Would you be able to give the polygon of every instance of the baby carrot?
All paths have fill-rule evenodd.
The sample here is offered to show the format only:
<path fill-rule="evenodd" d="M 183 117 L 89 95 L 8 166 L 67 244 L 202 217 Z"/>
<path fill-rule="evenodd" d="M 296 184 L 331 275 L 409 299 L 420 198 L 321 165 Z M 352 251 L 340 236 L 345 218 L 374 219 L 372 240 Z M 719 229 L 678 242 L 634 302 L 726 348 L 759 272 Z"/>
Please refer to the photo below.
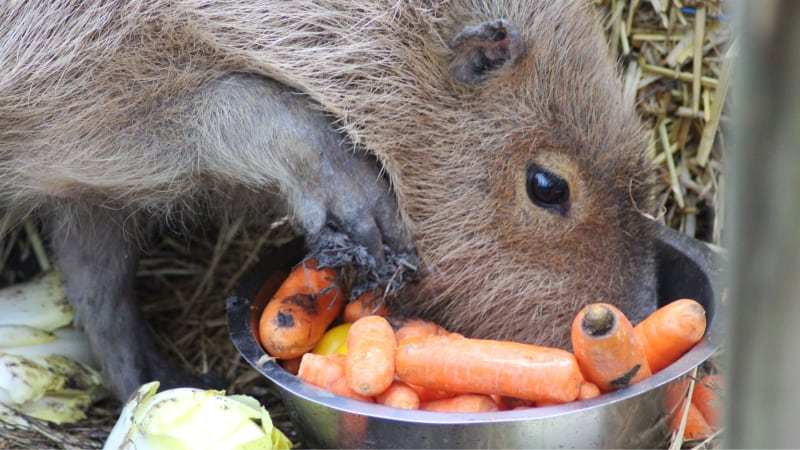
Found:
<path fill-rule="evenodd" d="M 446 398 L 450 398 L 459 394 L 451 392 L 436 389 L 428 388 L 411 384 L 406 384 L 416 392 L 421 402 L 427 402 Z"/>
<path fill-rule="evenodd" d="M 449 335 L 445 336 L 432 336 L 404 339 L 399 346 L 396 360 L 397 378 L 410 384 L 452 392 L 464 392 L 484 394 L 494 394 L 533 400 L 568 402 L 577 398 L 582 377 L 574 356 L 565 350 L 504 341 L 473 339 Z"/>
<path fill-rule="evenodd" d="M 601 393 L 598 387 L 593 383 L 587 381 L 583 381 L 580 386 L 579 394 L 577 400 L 584 400 L 593 398 L 598 397 Z"/>
<path fill-rule="evenodd" d="M 717 427 L 721 426 L 721 417 L 723 406 L 719 391 L 724 388 L 724 380 L 721 374 L 709 374 L 700 378 L 695 384 L 691 401 L 701 413 L 711 427 Z"/>
<path fill-rule="evenodd" d="M 291 359 L 311 350 L 327 328 L 339 314 L 344 304 L 344 296 L 336 280 L 336 272 L 331 269 L 317 269 L 315 261 L 309 260 L 299 265 L 292 271 L 266 306 L 261 316 L 259 324 L 259 340 L 270 355 L 282 359 Z"/>
<path fill-rule="evenodd" d="M 375 397 L 376 402 L 383 405 L 406 409 L 418 409 L 420 406 L 420 399 L 415 390 L 406 384 L 396 379 L 383 393 L 379 394 Z"/>
<path fill-rule="evenodd" d="M 690 299 L 678 299 L 660 308 L 635 326 L 637 337 L 642 344 L 650 367 L 653 372 L 659 371 L 671 364 L 679 358 L 701 340 L 705 332 L 706 324 L 705 309 L 697 302 Z"/>
<path fill-rule="evenodd" d="M 674 433 L 679 431 L 680 426 L 685 410 L 686 419 L 683 435 L 683 439 L 688 440 L 703 439 L 708 437 L 714 432 L 712 428 L 707 422 L 698 408 L 693 403 L 689 402 L 689 407 L 686 411 L 686 398 L 677 410 L 672 416 L 669 421 L 669 428 Z"/>
<path fill-rule="evenodd" d="M 339 395 L 368 402 L 373 402 L 370 397 L 359 395 L 352 390 L 346 380 L 345 371 L 345 361 L 347 357 L 345 355 L 333 354 L 323 355 L 311 353 L 307 353 L 303 355 L 298 373 L 299 378 L 309 383 L 327 390 Z"/>
<path fill-rule="evenodd" d="M 302 357 L 296 357 L 289 359 L 281 360 L 280 364 L 286 371 L 294 375 L 298 375 L 299 368 L 301 363 Z"/>
<path fill-rule="evenodd" d="M 374 291 L 368 291 L 358 297 L 345 305 L 342 318 L 344 323 L 352 323 L 363 316 L 372 315 L 386 316 L 390 310 L 382 301 L 374 299 Z"/>
<path fill-rule="evenodd" d="M 581 382 L 578 396 L 575 400 L 584 400 L 593 398 L 599 396 L 601 393 L 598 387 L 594 384 L 587 381 Z M 522 407 L 530 407 L 530 405 L 510 402 L 508 398 L 504 398 L 506 404 L 515 406 L 507 408 L 509 409 L 516 409 Z M 562 402 L 537 401 L 534 406 L 541 407 L 562 404 Z M 502 409 L 502 405 L 498 402 Z"/>
<path fill-rule="evenodd" d="M 463 394 L 450 398 L 437 400 L 421 404 L 420 409 L 429 411 L 448 412 L 462 412 L 466 413 L 475 412 L 485 412 L 498 411 L 499 409 L 497 405 L 491 397 L 487 395 L 475 394 Z"/>
<path fill-rule="evenodd" d="M 585 379 L 597 385 L 601 392 L 606 392 L 633 384 L 650 376 L 651 372 L 642 347 L 630 322 L 621 311 L 612 305 L 603 303 L 594 303 L 583 308 L 574 319 L 571 333 L 573 350 Z"/>
<path fill-rule="evenodd" d="M 666 388 L 663 400 L 664 406 L 663 410 L 667 415 L 675 414 L 678 408 L 687 397 L 689 385 L 691 380 L 687 375 L 669 383 Z"/>
<path fill-rule="evenodd" d="M 351 388 L 356 392 L 365 396 L 374 396 L 386 390 L 391 384 L 394 379 L 397 345 L 393 329 L 387 320 L 380 316 L 366 316 L 357 320 L 351 325 L 347 338 L 346 378 Z"/>
<path fill-rule="evenodd" d="M 422 337 L 432 335 L 442 336 L 450 334 L 447 330 L 438 324 L 418 318 L 403 318 L 405 319 L 392 318 L 391 322 L 395 330 L 395 336 L 398 343 L 405 339 L 413 337 Z"/>

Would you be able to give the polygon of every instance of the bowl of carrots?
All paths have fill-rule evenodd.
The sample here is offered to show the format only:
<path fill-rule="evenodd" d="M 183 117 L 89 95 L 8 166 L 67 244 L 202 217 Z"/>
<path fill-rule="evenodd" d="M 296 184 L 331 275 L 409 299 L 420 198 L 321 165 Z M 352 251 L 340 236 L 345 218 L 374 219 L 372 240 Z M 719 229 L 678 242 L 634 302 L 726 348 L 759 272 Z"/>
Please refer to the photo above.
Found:
<path fill-rule="evenodd" d="M 250 365 L 276 386 L 297 430 L 309 446 L 332 448 L 521 448 L 544 447 L 579 448 L 663 448 L 677 427 L 676 419 L 686 415 L 681 430 L 690 439 L 709 435 L 690 420 L 695 405 L 685 400 L 695 370 L 712 356 L 722 341 L 720 316 L 724 313 L 718 281 L 720 268 L 715 255 L 706 245 L 663 226 L 657 238 L 659 310 L 678 309 L 683 317 L 702 315 L 702 328 L 689 331 L 695 337 L 677 351 L 657 347 L 663 343 L 648 343 L 644 321 L 634 327 L 612 306 L 599 303 L 582 308 L 572 325 L 575 352 L 511 343 L 497 343 L 466 338 L 428 324 L 423 332 L 405 322 L 375 313 L 354 318 L 352 323 L 337 325 L 343 315 L 329 312 L 339 293 L 329 286 L 297 287 L 295 279 L 308 283 L 312 272 L 324 283 L 335 275 L 297 264 L 304 252 L 300 241 L 267 258 L 246 277 L 227 302 L 228 327 L 233 343 Z M 589 339 L 588 345 L 611 346 L 614 340 L 644 342 L 638 350 L 622 351 L 627 357 L 595 362 L 575 339 Z M 520 382 L 542 370 L 533 365 L 517 372 L 480 359 L 488 353 L 527 365 L 534 359 L 554 381 L 543 388 L 534 381 Z M 306 322 L 305 314 L 315 309 L 333 316 L 315 329 L 306 329 L 302 334 L 312 336 L 310 343 L 298 346 L 295 338 L 281 336 Z M 449 363 L 443 345 L 475 363 L 461 372 Z M 474 387 L 472 378 L 483 371 L 507 380 L 492 382 L 492 391 Z M 393 390 L 411 392 L 415 403 L 408 407 L 409 400 L 387 400 Z M 656 326 L 654 333 L 664 335 L 674 331 Z M 452 409 L 455 401 L 466 403 L 463 410 Z M 656 356 L 673 353 L 668 360 L 659 361 Z M 386 347 L 386 357 L 371 349 Z M 376 372 L 385 374 L 382 379 L 369 378 Z M 702 391 L 698 382 L 693 390 Z"/>

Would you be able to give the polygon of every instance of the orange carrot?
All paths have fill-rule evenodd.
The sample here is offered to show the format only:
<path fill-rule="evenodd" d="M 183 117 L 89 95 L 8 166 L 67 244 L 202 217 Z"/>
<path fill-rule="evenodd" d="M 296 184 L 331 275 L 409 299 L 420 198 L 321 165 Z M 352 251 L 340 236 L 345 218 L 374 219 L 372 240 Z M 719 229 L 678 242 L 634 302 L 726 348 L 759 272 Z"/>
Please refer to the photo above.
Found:
<path fill-rule="evenodd" d="M 579 394 L 577 400 L 584 400 L 593 398 L 598 397 L 601 393 L 599 388 L 593 383 L 587 381 L 583 381 L 580 386 Z"/>
<path fill-rule="evenodd" d="M 651 372 L 642 347 L 638 341 L 632 325 L 622 312 L 612 305 L 604 303 L 594 303 L 583 308 L 574 319 L 571 332 L 573 350 L 585 379 L 597 385 L 601 392 L 606 392 L 633 384 L 650 376 Z"/>
<path fill-rule="evenodd" d="M 420 409 L 429 411 L 448 412 L 463 412 L 465 413 L 498 411 L 498 406 L 488 395 L 474 394 L 464 394 L 450 398 L 432 401 L 421 404 Z"/>
<path fill-rule="evenodd" d="M 407 383 L 408 386 L 414 390 L 417 394 L 419 398 L 421 403 L 453 397 L 460 394 L 451 392 L 435 389 L 428 388 Z"/>
<path fill-rule="evenodd" d="M 373 315 L 386 316 L 389 312 L 388 306 L 381 301 L 374 299 L 375 292 L 373 291 L 366 292 L 347 304 L 344 309 L 342 317 L 343 322 L 347 323 L 351 323 L 364 316 Z"/>
<path fill-rule="evenodd" d="M 281 360 L 281 366 L 288 372 L 294 375 L 298 375 L 299 368 L 303 357 L 296 357 L 289 359 Z"/>
<path fill-rule="evenodd" d="M 376 402 L 383 405 L 406 409 L 418 409 L 420 405 L 420 399 L 415 390 L 406 384 L 396 379 L 383 393 L 379 394 L 375 397 Z"/>
<path fill-rule="evenodd" d="M 683 435 L 683 439 L 687 440 L 704 439 L 713 434 L 713 430 L 707 422 L 698 408 L 694 404 L 690 402 L 688 411 L 686 411 L 687 416 Z M 683 416 L 686 404 L 685 398 L 675 413 L 671 416 L 668 424 L 670 429 L 673 433 L 678 432 Z"/>
<path fill-rule="evenodd" d="M 701 413 L 709 425 L 716 428 L 722 425 L 721 417 L 723 408 L 722 401 L 719 394 L 720 390 L 724 388 L 724 378 L 719 374 L 709 374 L 700 378 L 695 384 L 691 401 Z"/>
<path fill-rule="evenodd" d="M 264 309 L 259 324 L 259 340 L 270 355 L 278 358 L 287 359 L 297 357 L 311 350 L 327 328 L 339 314 L 344 304 L 344 296 L 336 280 L 336 272 L 331 269 L 317 269 L 315 261 L 309 260 L 297 266 L 289 275 Z"/>
<path fill-rule="evenodd" d="M 689 385 L 691 380 L 687 375 L 669 383 L 666 387 L 663 400 L 664 407 L 663 409 L 666 415 L 676 414 L 677 409 L 687 397 Z"/>
<path fill-rule="evenodd" d="M 263 308 L 277 291 L 288 276 L 288 272 L 279 269 L 270 273 L 257 292 L 253 302 L 253 307 Z"/>
<path fill-rule="evenodd" d="M 395 329 L 395 336 L 398 343 L 405 339 L 416 337 L 421 337 L 433 335 L 441 336 L 450 334 L 447 330 L 438 324 L 418 318 L 406 318 L 404 319 L 392 318 L 391 322 Z"/>
<path fill-rule="evenodd" d="M 534 406 L 537 407 L 543 407 L 550 406 L 559 405 L 563 404 L 563 402 L 543 401 L 536 401 L 538 402 L 534 402 Z"/>
<path fill-rule="evenodd" d="M 565 350 L 504 341 L 473 339 L 449 336 L 431 336 L 405 339 L 400 343 L 396 360 L 397 378 L 410 384 L 452 392 L 466 392 L 484 394 L 493 394 L 535 400 L 568 402 L 577 398 L 582 377 L 574 356 Z"/>
<path fill-rule="evenodd" d="M 346 355 L 333 354 L 323 355 L 311 353 L 307 353 L 303 355 L 298 373 L 299 378 L 309 383 L 327 390 L 339 395 L 368 402 L 372 402 L 372 398 L 355 393 L 349 386 L 346 379 L 345 372 Z"/>
<path fill-rule="evenodd" d="M 347 349 L 346 377 L 351 388 L 360 395 L 371 396 L 379 394 L 388 388 L 394 379 L 395 369 L 395 358 L 397 347 L 394 331 L 388 321 L 380 316 L 365 316 L 354 322 L 350 328 L 346 341 Z"/>
<path fill-rule="evenodd" d="M 654 373 L 661 370 L 674 362 L 701 340 L 705 332 L 706 324 L 705 309 L 697 302 L 690 299 L 681 299 L 672 302 L 660 308 L 636 325 L 635 330 L 638 340 L 642 343 L 650 368 Z"/>

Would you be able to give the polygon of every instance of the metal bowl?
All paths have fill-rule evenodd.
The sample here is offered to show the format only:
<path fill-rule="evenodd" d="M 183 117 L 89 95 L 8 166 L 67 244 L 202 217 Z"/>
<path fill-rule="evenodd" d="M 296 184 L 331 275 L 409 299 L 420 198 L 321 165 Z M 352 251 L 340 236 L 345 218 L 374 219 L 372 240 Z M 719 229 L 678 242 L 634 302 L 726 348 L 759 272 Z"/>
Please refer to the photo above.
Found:
<path fill-rule="evenodd" d="M 706 245 L 662 226 L 657 237 L 658 296 L 662 304 L 683 297 L 697 299 L 706 308 L 709 327 L 705 339 L 672 365 L 640 383 L 590 400 L 545 407 L 487 413 L 444 413 L 398 409 L 345 398 L 303 382 L 271 360 L 257 342 L 254 332 L 261 310 L 280 282 L 279 278 L 266 279 L 268 274 L 291 266 L 302 254 L 302 243 L 295 243 L 277 257 L 273 256 L 254 269 L 227 301 L 228 326 L 234 345 L 252 366 L 277 386 L 298 432 L 309 446 L 339 448 L 644 448 L 663 447 L 669 437 L 664 404 L 666 387 L 683 387 L 688 374 L 717 350 L 722 340 L 721 317 L 724 313 L 718 284 L 719 264 L 714 254 Z"/>

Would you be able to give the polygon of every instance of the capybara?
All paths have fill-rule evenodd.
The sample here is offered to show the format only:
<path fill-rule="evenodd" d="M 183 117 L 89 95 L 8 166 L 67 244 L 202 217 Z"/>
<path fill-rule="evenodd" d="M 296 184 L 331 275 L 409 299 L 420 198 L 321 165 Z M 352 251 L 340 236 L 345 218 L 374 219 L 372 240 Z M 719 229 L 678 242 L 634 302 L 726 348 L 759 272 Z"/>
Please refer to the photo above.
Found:
<path fill-rule="evenodd" d="M 27 217 L 38 217 L 44 225 L 69 298 L 116 395 L 122 399 L 149 378 L 182 383 L 153 348 L 132 295 L 133 275 L 144 236 L 160 227 L 191 226 L 217 214 L 251 213 L 269 207 L 288 213 L 299 231 L 312 239 L 331 231 L 348 235 L 381 265 L 393 254 L 414 254 L 420 281 L 407 285 L 390 301 L 401 312 L 420 315 L 466 335 L 566 346 L 570 319 L 587 302 L 604 301 L 618 305 L 634 320 L 655 308 L 653 226 L 653 173 L 644 152 L 643 129 L 631 103 L 624 100 L 618 75 L 589 0 L 242 0 L 42 1 L 4 1 L 0 7 L 0 202 L 5 230 Z"/>

